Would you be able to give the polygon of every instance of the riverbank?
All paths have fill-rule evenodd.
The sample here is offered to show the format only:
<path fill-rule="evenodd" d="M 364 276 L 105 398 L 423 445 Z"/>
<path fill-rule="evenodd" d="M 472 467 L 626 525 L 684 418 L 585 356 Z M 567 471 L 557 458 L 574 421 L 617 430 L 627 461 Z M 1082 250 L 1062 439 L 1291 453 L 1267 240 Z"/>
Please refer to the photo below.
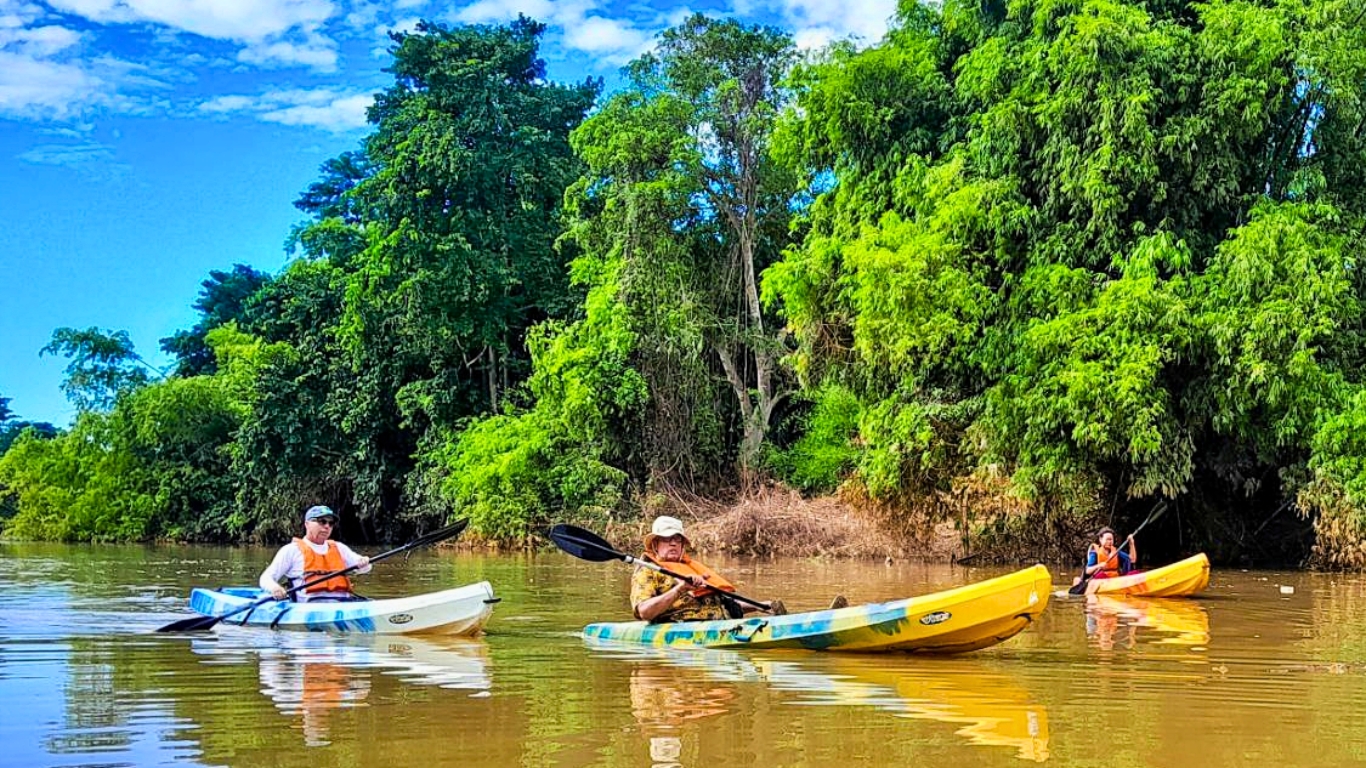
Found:
<path fill-rule="evenodd" d="M 670 514 L 682 518 L 695 551 L 701 553 L 723 553 L 736 556 L 819 558 L 868 558 L 938 562 L 951 562 L 966 555 L 961 534 L 952 522 L 902 522 L 892 525 L 887 517 L 836 496 L 804 497 L 797 491 L 780 486 L 766 485 L 728 503 L 697 498 L 685 500 L 672 498 L 658 510 L 648 510 L 637 523 L 618 526 L 613 532 L 619 541 L 641 541 L 656 514 Z"/>

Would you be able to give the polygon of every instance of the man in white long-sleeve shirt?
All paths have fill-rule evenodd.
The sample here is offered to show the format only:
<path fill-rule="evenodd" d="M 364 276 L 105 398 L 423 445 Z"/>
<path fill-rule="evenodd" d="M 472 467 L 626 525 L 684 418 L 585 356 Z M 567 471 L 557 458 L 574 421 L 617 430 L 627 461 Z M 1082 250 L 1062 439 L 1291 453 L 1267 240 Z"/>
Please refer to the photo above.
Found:
<path fill-rule="evenodd" d="M 260 587 L 278 599 L 287 597 L 287 588 L 281 585 L 281 580 L 288 579 L 292 588 L 296 587 L 313 578 L 355 566 L 357 575 L 367 573 L 371 570 L 368 557 L 360 556 L 344 544 L 329 539 L 337 521 L 337 515 L 328 506 L 313 506 L 304 515 L 305 535 L 282 547 L 260 577 Z M 302 601 L 355 599 L 349 577 L 339 576 L 295 593 L 295 600 Z"/>

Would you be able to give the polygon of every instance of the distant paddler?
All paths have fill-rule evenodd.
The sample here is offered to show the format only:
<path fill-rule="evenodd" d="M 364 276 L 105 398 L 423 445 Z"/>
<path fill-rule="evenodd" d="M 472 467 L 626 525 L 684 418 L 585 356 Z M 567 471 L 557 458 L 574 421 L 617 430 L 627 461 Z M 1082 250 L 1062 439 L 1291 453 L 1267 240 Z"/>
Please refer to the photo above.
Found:
<path fill-rule="evenodd" d="M 1079 594 L 1084 584 L 1084 589 L 1087 594 L 1092 594 L 1099 585 L 1099 580 L 1126 575 L 1134 571 L 1137 560 L 1134 534 L 1130 534 L 1126 539 L 1127 549 L 1115 545 L 1115 531 L 1108 526 L 1100 529 L 1096 540 L 1088 547 L 1087 558 L 1082 577 L 1075 580 L 1072 591 Z"/>

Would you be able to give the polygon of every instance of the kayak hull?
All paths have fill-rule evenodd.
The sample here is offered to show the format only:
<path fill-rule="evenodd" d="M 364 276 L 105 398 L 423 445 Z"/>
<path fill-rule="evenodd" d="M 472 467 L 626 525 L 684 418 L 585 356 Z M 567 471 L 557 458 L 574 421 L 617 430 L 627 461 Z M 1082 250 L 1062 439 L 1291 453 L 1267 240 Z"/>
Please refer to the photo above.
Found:
<path fill-rule="evenodd" d="M 944 654 L 967 652 L 995 645 L 1021 632 L 1045 609 L 1049 597 L 1050 575 L 1044 566 L 1039 565 L 1004 576 L 940 592 L 901 600 L 779 616 L 755 616 L 751 618 L 655 624 L 645 622 L 599 623 L 587 626 L 582 634 L 591 640 L 673 647 L 741 648 Z"/>
<path fill-rule="evenodd" d="M 225 618 L 221 624 L 252 626 L 289 630 L 384 634 L 437 633 L 449 635 L 470 635 L 478 633 L 487 621 L 497 600 L 488 581 L 467 586 L 404 598 L 335 602 L 327 601 L 309 602 L 269 601 L 253 609 Z M 265 597 L 267 593 L 255 588 L 227 588 L 219 591 L 197 588 L 191 592 L 190 609 L 208 616 L 222 616 Z"/>
<path fill-rule="evenodd" d="M 1089 593 L 1107 595 L 1139 595 L 1151 597 L 1181 597 L 1196 594 L 1208 585 L 1210 573 L 1210 564 L 1205 554 L 1201 553 L 1181 561 L 1159 568 L 1125 576 L 1092 580 L 1093 587 Z"/>

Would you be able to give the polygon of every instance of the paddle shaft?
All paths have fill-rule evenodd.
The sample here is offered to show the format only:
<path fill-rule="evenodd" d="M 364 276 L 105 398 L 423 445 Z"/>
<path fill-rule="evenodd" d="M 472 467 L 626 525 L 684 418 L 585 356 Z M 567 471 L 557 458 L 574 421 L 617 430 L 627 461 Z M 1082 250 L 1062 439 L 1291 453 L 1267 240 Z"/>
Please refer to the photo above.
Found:
<path fill-rule="evenodd" d="M 557 524 L 550 529 L 549 537 L 560 549 L 575 557 L 594 562 L 603 562 L 609 560 L 617 560 L 646 567 L 668 576 L 685 581 L 690 579 L 667 569 L 647 559 L 640 558 L 618 551 L 607 541 L 591 531 L 570 524 Z M 772 610 L 768 604 L 745 597 L 734 592 L 712 588 L 717 594 L 765 611 Z"/>
<path fill-rule="evenodd" d="M 208 629 L 227 618 L 252 610 L 276 599 L 272 594 L 216 617 L 199 617 L 178 621 L 160 628 L 157 632 L 171 632 Z M 459 533 L 467 525 L 467 521 L 463 520 L 455 524 L 425 535 L 409 543 L 369 558 L 365 565 L 370 565 L 421 546 L 448 538 Z M 286 590 L 285 597 L 290 597 L 299 592 L 337 577 L 346 575 L 360 569 L 363 565 L 357 564 L 336 571 L 318 576 Z"/>

